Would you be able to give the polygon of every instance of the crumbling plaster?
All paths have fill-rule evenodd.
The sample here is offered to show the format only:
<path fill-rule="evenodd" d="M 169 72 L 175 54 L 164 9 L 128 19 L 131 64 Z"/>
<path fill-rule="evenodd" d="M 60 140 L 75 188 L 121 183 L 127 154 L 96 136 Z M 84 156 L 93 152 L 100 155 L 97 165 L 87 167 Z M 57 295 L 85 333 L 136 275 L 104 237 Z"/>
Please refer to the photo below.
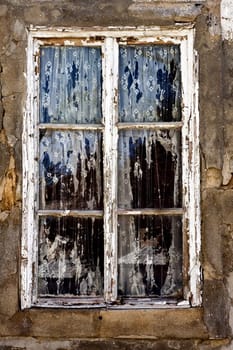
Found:
<path fill-rule="evenodd" d="M 225 350 L 233 349 L 232 335 L 233 329 L 233 243 L 233 217 L 232 213 L 233 203 L 233 143 L 232 139 L 233 105 L 232 101 L 233 87 L 233 18 L 232 0 L 166 0 L 162 1 L 150 0 L 119 0 L 114 2 L 105 0 L 2 0 L 0 4 L 0 194 L 0 349 L 109 349 L 144 349 L 167 350 L 173 349 L 206 350 L 212 349 Z M 199 55 L 199 96 L 201 163 L 202 259 L 203 275 L 203 307 L 184 310 L 136 310 L 130 311 L 116 310 L 110 311 L 94 310 L 64 310 L 36 309 L 21 312 L 19 302 L 20 285 L 19 280 L 19 259 L 21 228 L 21 181 L 22 175 L 21 141 L 23 117 L 26 95 L 26 61 L 27 29 L 30 25 L 55 26 L 101 26 L 169 25 L 194 21 L 196 30 L 195 47 Z"/>

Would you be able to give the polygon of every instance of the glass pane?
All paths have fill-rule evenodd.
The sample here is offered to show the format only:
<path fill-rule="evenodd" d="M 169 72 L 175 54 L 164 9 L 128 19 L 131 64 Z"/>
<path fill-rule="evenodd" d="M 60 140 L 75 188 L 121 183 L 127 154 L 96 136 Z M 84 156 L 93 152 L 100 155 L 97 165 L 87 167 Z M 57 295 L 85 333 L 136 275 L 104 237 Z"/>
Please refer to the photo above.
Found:
<path fill-rule="evenodd" d="M 64 217 L 60 218 L 52 217 L 40 218 L 39 227 L 40 232 L 39 241 L 39 253 L 38 268 L 39 272 L 38 287 L 38 291 L 39 295 L 61 295 L 68 294 L 80 296 L 101 296 L 103 292 L 103 220 L 91 218 L 85 219 L 70 217 Z"/>
<path fill-rule="evenodd" d="M 165 122 L 181 120 L 181 82 L 180 59 L 180 50 L 178 45 L 169 46 L 171 45 L 138 46 L 121 46 L 119 56 L 119 120 L 122 122 L 152 122 L 161 121 Z"/>
<path fill-rule="evenodd" d="M 40 171 L 39 175 L 40 209 L 88 209 L 93 210 L 98 209 L 102 209 L 103 205 L 102 188 L 103 177 L 102 174 L 102 136 L 101 132 L 87 131 L 54 131 L 49 130 L 45 131 L 41 131 L 40 138 Z"/>
<path fill-rule="evenodd" d="M 118 292 L 119 296 L 138 297 L 143 297 L 152 296 L 157 297 L 182 295 L 182 222 L 180 217 L 144 216 L 119 216 L 118 247 Z"/>
<path fill-rule="evenodd" d="M 42 47 L 40 53 L 40 123 L 101 123 L 102 76 L 101 49 L 94 47 Z"/>
<path fill-rule="evenodd" d="M 181 187 L 182 183 L 181 178 L 181 132 L 176 130 L 125 130 L 119 132 L 118 151 L 119 149 L 118 162 L 118 206 L 121 208 L 169 208 L 181 207 Z"/>

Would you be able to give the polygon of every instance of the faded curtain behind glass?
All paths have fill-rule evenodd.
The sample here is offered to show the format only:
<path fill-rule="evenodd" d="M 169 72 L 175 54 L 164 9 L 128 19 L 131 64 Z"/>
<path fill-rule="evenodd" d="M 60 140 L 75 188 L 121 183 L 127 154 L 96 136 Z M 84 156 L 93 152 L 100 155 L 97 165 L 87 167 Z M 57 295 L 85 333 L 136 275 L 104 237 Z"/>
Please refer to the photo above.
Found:
<path fill-rule="evenodd" d="M 176 296 L 182 293 L 182 217 L 148 215 L 142 216 L 126 216 L 120 215 L 118 222 L 118 291 L 120 295 L 134 297 L 159 296 Z M 168 208 L 182 208 L 181 143 L 181 129 L 154 130 L 151 125 L 150 129 L 137 128 L 119 131 L 118 148 L 118 207 L 123 209 Z M 132 46 L 120 47 L 119 60 L 119 118 L 121 122 L 145 123 L 160 122 L 175 122 L 181 120 L 181 87 L 180 54 L 179 46 L 139 46 Z"/>
<path fill-rule="evenodd" d="M 137 130 L 127 130 L 119 132 L 118 177 L 118 206 L 122 208 L 174 208 L 181 207 L 181 148 L 180 131 L 170 130 Z"/>
<path fill-rule="evenodd" d="M 101 107 L 102 91 L 100 87 L 102 78 L 101 49 L 96 47 L 44 47 L 41 49 L 40 78 L 40 122 L 43 123 L 100 123 L 101 119 Z"/>
<path fill-rule="evenodd" d="M 100 132 L 90 131 L 54 131 L 48 130 L 45 132 L 41 132 L 40 143 L 40 181 L 39 185 L 40 191 L 40 209 L 88 209 L 90 210 L 102 209 L 102 181 L 102 136 Z"/>
<path fill-rule="evenodd" d="M 179 46 L 134 46 L 120 47 L 119 62 L 119 118 L 121 122 L 150 122 L 163 121 L 165 122 L 181 120 L 181 105 L 180 54 Z"/>

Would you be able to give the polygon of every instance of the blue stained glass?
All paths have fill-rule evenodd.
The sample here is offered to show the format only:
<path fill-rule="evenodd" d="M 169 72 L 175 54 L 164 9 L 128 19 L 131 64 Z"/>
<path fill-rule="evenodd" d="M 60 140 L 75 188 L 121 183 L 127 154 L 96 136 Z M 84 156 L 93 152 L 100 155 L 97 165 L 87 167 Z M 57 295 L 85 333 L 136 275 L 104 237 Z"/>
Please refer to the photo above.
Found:
<path fill-rule="evenodd" d="M 97 47 L 42 47 L 40 53 L 40 123 L 72 123 L 76 124 L 100 123 L 102 116 L 101 106 L 102 94 L 102 71 L 101 48 Z"/>

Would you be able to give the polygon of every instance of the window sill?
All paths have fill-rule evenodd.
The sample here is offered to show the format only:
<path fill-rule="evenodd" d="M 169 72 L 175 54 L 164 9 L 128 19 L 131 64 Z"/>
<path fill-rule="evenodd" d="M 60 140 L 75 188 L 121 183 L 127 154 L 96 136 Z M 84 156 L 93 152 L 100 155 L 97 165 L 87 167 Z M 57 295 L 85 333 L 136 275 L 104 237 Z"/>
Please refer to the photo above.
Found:
<path fill-rule="evenodd" d="M 117 307 L 112 305 L 109 310 L 100 306 L 92 309 L 63 308 L 57 308 L 51 307 L 41 308 L 35 306 L 29 310 L 24 310 L 15 315 L 10 321 L 9 327 L 15 330 L 15 335 L 19 335 L 22 329 L 18 326 L 21 321 L 22 327 L 26 323 L 28 324 L 27 335 L 35 337 L 50 337 L 57 338 L 64 337 L 85 339 L 90 338 L 107 339 L 105 338 L 120 339 L 154 339 L 161 338 L 173 339 L 177 338 L 184 339 L 195 338 L 208 339 L 208 332 L 203 321 L 203 307 L 197 307 L 189 308 L 178 306 L 173 307 L 161 305 L 155 308 L 145 309 L 139 309 L 131 306 L 131 309 L 126 309 L 126 305 Z"/>
<path fill-rule="evenodd" d="M 53 298 L 39 298 L 37 302 L 31 306 L 37 308 L 59 308 L 63 309 L 67 308 L 78 309 L 94 309 L 117 310 L 134 310 L 141 309 L 139 310 L 150 309 L 169 309 L 190 308 L 193 306 L 186 300 L 182 300 L 178 301 L 174 299 L 165 299 L 167 300 L 158 299 L 154 300 L 149 298 L 143 299 L 126 299 L 123 301 L 118 301 L 114 303 L 105 303 L 102 298 L 97 299 L 97 298 L 90 299 L 86 299 L 68 298 L 70 299 L 62 298 Z"/>

